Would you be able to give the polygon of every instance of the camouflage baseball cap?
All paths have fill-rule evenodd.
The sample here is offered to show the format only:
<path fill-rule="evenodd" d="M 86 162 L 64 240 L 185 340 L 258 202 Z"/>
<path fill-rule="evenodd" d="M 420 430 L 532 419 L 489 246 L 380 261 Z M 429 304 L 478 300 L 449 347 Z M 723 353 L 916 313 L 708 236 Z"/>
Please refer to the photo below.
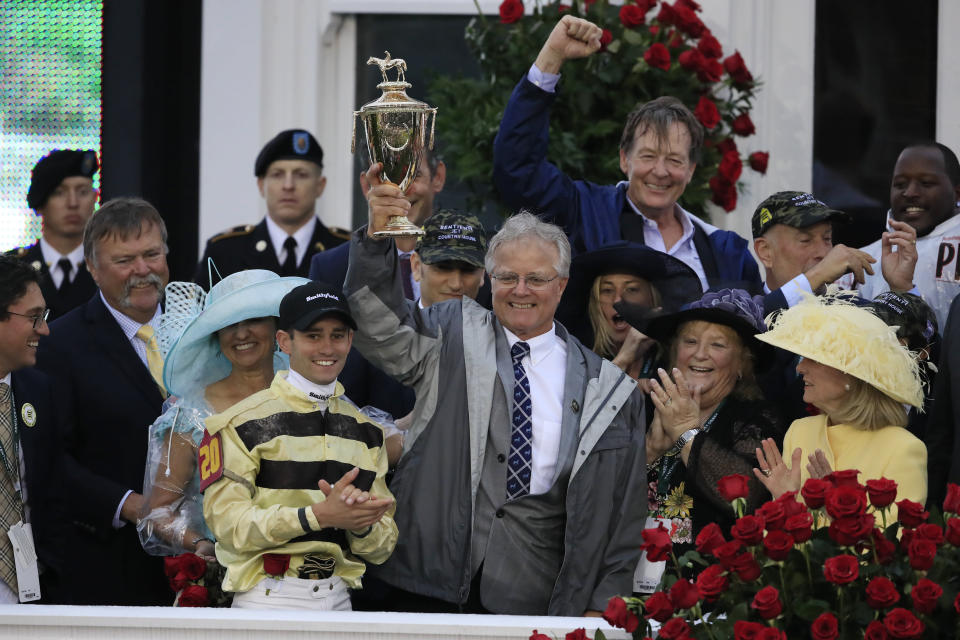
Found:
<path fill-rule="evenodd" d="M 897 327 L 896 337 L 906 339 L 908 348 L 913 351 L 917 351 L 926 347 L 932 343 L 938 332 L 937 320 L 930 306 L 919 296 L 909 293 L 899 293 L 888 291 L 877 295 L 870 303 L 874 313 L 888 325 Z"/>
<path fill-rule="evenodd" d="M 847 213 L 833 209 L 809 193 L 794 191 L 782 191 L 774 194 L 765 199 L 756 209 L 752 218 L 752 234 L 754 238 L 760 237 L 776 224 L 783 224 L 796 228 L 801 229 L 823 221 L 835 218 L 847 220 Z"/>
<path fill-rule="evenodd" d="M 452 210 L 441 210 L 428 218 L 423 225 L 424 235 L 419 239 L 416 250 L 422 261 L 427 264 L 432 264 L 445 261 L 461 261 L 482 269 L 487 248 L 486 234 L 477 216 Z"/>

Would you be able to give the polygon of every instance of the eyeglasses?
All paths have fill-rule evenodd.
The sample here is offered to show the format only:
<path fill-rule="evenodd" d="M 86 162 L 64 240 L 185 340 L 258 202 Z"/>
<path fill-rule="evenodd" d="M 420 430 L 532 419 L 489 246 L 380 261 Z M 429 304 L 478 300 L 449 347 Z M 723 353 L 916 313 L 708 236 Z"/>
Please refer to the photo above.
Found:
<path fill-rule="evenodd" d="M 50 308 L 44 310 L 41 314 L 35 315 L 28 315 L 16 313 L 17 312 L 7 311 L 8 314 L 14 315 L 26 318 L 32 321 L 33 329 L 35 330 L 39 328 L 41 324 L 46 323 L 50 314 Z"/>
<path fill-rule="evenodd" d="M 501 274 L 490 274 L 491 278 L 498 281 L 502 286 L 509 287 L 516 287 L 522 279 L 530 290 L 540 290 L 545 288 L 553 281 L 559 277 L 559 273 L 550 278 L 537 275 L 521 276 L 514 273 L 505 273 Z"/>

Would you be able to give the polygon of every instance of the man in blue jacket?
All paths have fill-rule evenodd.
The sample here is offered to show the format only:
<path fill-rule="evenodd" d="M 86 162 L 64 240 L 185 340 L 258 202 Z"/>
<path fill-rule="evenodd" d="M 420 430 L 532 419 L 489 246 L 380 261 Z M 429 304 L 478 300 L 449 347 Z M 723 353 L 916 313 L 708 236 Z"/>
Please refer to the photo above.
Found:
<path fill-rule="evenodd" d="M 662 97 L 639 106 L 629 115 L 620 144 L 620 167 L 628 179 L 615 185 L 601 185 L 571 179 L 546 160 L 550 111 L 563 62 L 588 56 L 600 49 L 601 28 L 585 20 L 567 15 L 555 26 L 526 77 L 517 85 L 506 108 L 494 146 L 494 182 L 500 194 L 509 208 L 529 208 L 565 228 L 575 252 L 585 252 L 622 239 L 645 244 L 682 260 L 698 274 L 704 289 L 719 286 L 737 286 L 759 292 L 762 285 L 757 264 L 749 252 L 747 241 L 733 232 L 720 230 L 696 218 L 677 204 L 696 167 L 704 135 L 703 128 L 687 107 L 674 97 Z"/>

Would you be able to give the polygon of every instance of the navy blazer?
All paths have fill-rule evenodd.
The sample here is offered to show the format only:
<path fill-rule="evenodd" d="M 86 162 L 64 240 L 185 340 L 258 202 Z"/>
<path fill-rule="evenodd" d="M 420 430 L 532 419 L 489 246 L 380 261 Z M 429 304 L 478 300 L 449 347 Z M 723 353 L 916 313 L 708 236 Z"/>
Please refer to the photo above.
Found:
<path fill-rule="evenodd" d="M 960 349 L 957 345 L 960 340 L 960 294 L 951 303 L 946 324 L 942 331 L 942 339 L 937 373 L 933 383 L 932 396 L 933 400 L 929 412 L 924 437 L 928 452 L 928 506 L 940 509 L 946 494 L 946 486 L 948 482 L 960 484 L 960 394 L 960 384 L 954 382 L 960 375 Z"/>
<path fill-rule="evenodd" d="M 63 414 L 59 411 L 50 379 L 40 371 L 30 368 L 12 372 L 11 385 L 15 406 L 15 413 L 20 435 L 20 444 L 26 473 L 22 480 L 25 486 L 36 550 L 42 570 L 41 579 L 42 604 L 54 604 L 63 602 L 59 589 L 59 579 L 62 572 L 62 555 L 67 546 L 63 531 L 63 484 L 60 477 L 61 463 L 61 442 L 63 430 Z"/>
<path fill-rule="evenodd" d="M 173 600 L 165 581 L 161 559 L 147 555 L 141 547 L 135 527 L 128 523 L 116 530 L 111 524 L 119 503 L 128 490 L 142 491 L 146 457 L 148 428 L 161 411 L 163 398 L 148 370 L 101 299 L 99 291 L 89 301 L 51 324 L 50 335 L 40 340 L 38 366 L 53 378 L 62 407 L 73 417 L 64 435 L 64 470 L 71 523 L 69 530 L 70 545 L 65 563 L 65 583 L 73 604 L 132 605 L 169 605 Z"/>

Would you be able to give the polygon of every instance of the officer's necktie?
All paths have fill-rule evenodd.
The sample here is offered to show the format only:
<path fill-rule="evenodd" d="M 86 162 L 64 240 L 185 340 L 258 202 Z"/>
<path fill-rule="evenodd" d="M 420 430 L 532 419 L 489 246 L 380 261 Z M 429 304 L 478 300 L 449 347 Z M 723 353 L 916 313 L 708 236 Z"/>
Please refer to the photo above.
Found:
<path fill-rule="evenodd" d="M 167 392 L 163 383 L 163 358 L 160 353 L 158 344 L 154 334 L 154 328 L 148 324 L 143 326 L 137 331 L 136 336 L 142 340 L 146 346 L 146 355 L 147 365 L 151 375 L 159 387 L 163 396 L 166 397 Z"/>
<path fill-rule="evenodd" d="M 73 268 L 73 263 L 67 258 L 61 258 L 58 262 L 58 266 L 62 273 L 62 279 L 58 291 L 62 293 L 66 291 L 70 287 L 71 283 L 70 275 Z"/>
<path fill-rule="evenodd" d="M 10 470 L 5 463 L 0 471 L 0 520 L 0 578 L 16 593 L 18 592 L 14 554 L 7 531 L 21 519 L 22 505 L 20 496 L 14 487 L 14 480 L 10 476 L 10 471 L 19 474 L 19 460 L 13 441 L 13 429 L 10 387 L 5 383 L 0 383 L 0 439 Z"/>
<path fill-rule="evenodd" d="M 402 284 L 405 297 L 410 300 L 414 300 L 413 290 L 411 280 L 411 273 L 410 254 L 401 254 L 399 257 Z"/>
<path fill-rule="evenodd" d="M 507 499 L 512 499 L 526 495 L 530 492 L 530 486 L 532 470 L 532 405 L 529 382 L 521 361 L 531 350 L 526 342 L 516 342 L 511 349 L 515 382 L 513 400 L 511 445 L 508 462 L 507 485 Z"/>
<path fill-rule="evenodd" d="M 295 238 L 289 235 L 288 238 L 284 241 L 283 246 L 286 252 L 285 259 L 281 267 L 280 274 L 282 276 L 297 276 L 297 267 L 296 252 L 297 242 Z"/>

